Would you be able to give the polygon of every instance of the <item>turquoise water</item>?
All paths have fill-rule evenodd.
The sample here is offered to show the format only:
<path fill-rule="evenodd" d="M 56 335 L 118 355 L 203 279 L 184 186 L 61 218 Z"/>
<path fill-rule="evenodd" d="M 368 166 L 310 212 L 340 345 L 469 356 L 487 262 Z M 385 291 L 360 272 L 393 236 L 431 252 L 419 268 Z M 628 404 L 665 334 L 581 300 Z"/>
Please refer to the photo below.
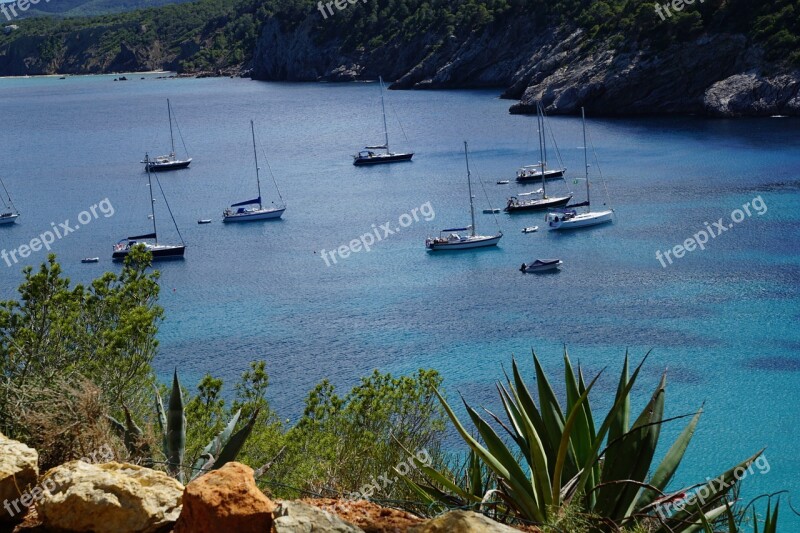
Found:
<path fill-rule="evenodd" d="M 589 129 L 617 219 L 613 225 L 570 234 L 547 233 L 541 215 L 497 215 L 504 236 L 498 249 L 439 255 L 426 253 L 422 241 L 442 228 L 469 224 L 462 141 L 470 141 L 479 231 L 495 232 L 495 218 L 480 212 L 489 203 L 500 208 L 517 185 L 495 185 L 498 179 L 512 179 L 518 166 L 535 162 L 533 118 L 509 115 L 494 91 L 390 92 L 390 128 L 395 147 L 416 149 L 414 163 L 372 168 L 353 168 L 350 155 L 366 143 L 381 142 L 379 103 L 376 84 L 271 84 L 236 79 L 158 80 L 136 76 L 124 83 L 101 77 L 0 80 L 0 171 L 24 217 L 14 227 L 0 228 L 2 249 L 16 248 L 58 223 L 108 198 L 115 215 L 96 219 L 52 245 L 70 278 L 88 281 L 110 268 L 111 244 L 131 233 L 148 231 L 146 178 L 138 162 L 146 152 L 164 153 L 168 145 L 165 98 L 170 97 L 193 162 L 191 169 L 160 176 L 188 248 L 185 262 L 162 264 L 162 304 L 166 310 L 156 368 L 165 377 L 176 364 L 189 384 L 208 372 L 233 380 L 254 359 L 268 360 L 272 404 L 287 419 L 299 415 L 306 392 L 325 377 L 345 389 L 375 368 L 398 373 L 429 366 L 442 372 L 449 393 L 461 392 L 473 403 L 497 407 L 493 384 L 514 353 L 530 369 L 530 349 L 535 348 L 556 380 L 560 382 L 563 345 L 590 375 L 607 368 L 597 391 L 612 391 L 625 349 L 637 359 L 652 349 L 640 389 L 642 404 L 664 370 L 668 371 L 668 415 L 690 413 L 704 403 L 706 410 L 679 481 L 698 481 L 766 446 L 771 472 L 748 479 L 747 493 L 800 489 L 797 445 L 800 435 L 796 392 L 800 377 L 800 193 L 800 122 L 794 119 L 708 120 L 697 118 L 589 119 Z M 282 221 L 229 226 L 219 222 L 227 204 L 256 196 L 248 120 L 253 119 L 288 208 Z M 700 249 L 663 268 L 654 254 L 675 246 L 758 196 L 767 207 L 763 216 L 755 212 Z M 391 221 L 429 202 L 436 218 L 419 221 L 328 268 L 319 255 Z M 583 160 L 580 120 L 557 116 L 550 121 L 571 177 L 580 176 Z M 0 261 L 1 298 L 13 297 L 23 264 L 37 264 L 46 258 L 40 251 L 10 268 Z M 543 276 L 521 275 L 517 266 L 538 257 L 560 257 L 565 263 L 560 273 Z M 165 239 L 176 240 L 161 200 L 155 204 Z M 602 181 L 593 181 L 594 199 L 606 197 Z M 265 165 L 265 196 L 276 199 Z M 568 180 L 578 199 L 583 198 L 583 183 Z M 79 264 L 87 256 L 101 256 L 99 265 Z M 534 224 L 543 229 L 527 236 L 520 229 Z M 408 143 L 393 117 L 399 112 Z M 196 225 L 199 218 L 214 218 L 211 225 Z M 671 437 L 681 429 L 676 424 L 665 431 Z"/>

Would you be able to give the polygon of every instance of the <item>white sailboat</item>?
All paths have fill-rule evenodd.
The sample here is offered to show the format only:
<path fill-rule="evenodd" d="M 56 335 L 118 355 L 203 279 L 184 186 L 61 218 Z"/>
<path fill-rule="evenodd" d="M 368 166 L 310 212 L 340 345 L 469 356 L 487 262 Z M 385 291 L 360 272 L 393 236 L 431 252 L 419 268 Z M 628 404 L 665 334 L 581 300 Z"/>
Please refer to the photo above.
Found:
<path fill-rule="evenodd" d="M 171 149 L 170 153 L 166 155 L 158 156 L 154 159 L 149 159 L 146 161 L 142 161 L 150 171 L 166 171 L 187 168 L 192 160 L 190 157 L 183 159 L 179 159 L 176 154 L 174 141 L 173 126 L 173 120 L 171 110 L 170 100 L 167 98 L 168 108 L 168 114 L 171 143 Z M 183 140 L 181 135 L 181 140 Z"/>
<path fill-rule="evenodd" d="M 478 235 L 475 228 L 475 219 L 474 204 L 471 185 L 471 176 L 468 155 L 468 146 L 465 140 L 464 146 L 470 204 L 471 225 L 466 227 L 445 229 L 441 231 L 439 237 L 426 239 L 425 243 L 426 247 L 429 251 L 445 250 L 458 250 L 496 246 L 503 235 L 501 231 L 494 235 L 490 236 Z M 470 232 L 465 235 L 460 234 L 459 232 Z"/>
<path fill-rule="evenodd" d="M 280 218 L 286 209 L 285 205 L 282 207 L 265 207 L 262 203 L 262 198 L 259 171 L 258 159 L 253 121 L 251 119 L 251 128 L 256 171 L 256 179 L 258 191 L 258 197 L 254 199 L 233 204 L 223 212 L 223 222 L 242 222 Z M 277 182 L 275 185 L 277 191 Z"/>
<path fill-rule="evenodd" d="M 408 161 L 411 161 L 414 154 L 413 152 L 401 153 L 390 152 L 389 141 L 385 107 L 384 90 L 382 77 L 378 77 L 381 91 L 381 104 L 383 116 L 384 138 L 384 145 L 368 146 L 354 156 L 354 165 L 359 166 Z M 376 152 L 380 150 L 383 152 Z"/>
<path fill-rule="evenodd" d="M 120 241 L 114 246 L 112 256 L 112 261 L 123 261 L 136 245 L 141 244 L 151 253 L 153 261 L 168 259 L 183 259 L 186 247 L 162 189 L 161 191 L 167 208 L 169 212 L 176 230 L 181 240 L 181 244 L 177 245 L 166 244 L 160 243 L 158 237 L 155 210 L 155 199 L 153 194 L 150 168 L 147 164 L 150 160 L 147 154 L 144 160 L 148 178 L 148 186 L 151 209 L 151 213 L 148 218 L 152 219 L 153 227 L 152 233 L 128 237 Z"/>
<path fill-rule="evenodd" d="M 532 211 L 539 211 L 553 208 L 566 206 L 572 199 L 572 193 L 565 196 L 548 196 L 546 181 L 548 177 L 546 169 L 546 129 L 544 113 L 540 104 L 537 104 L 537 121 L 539 132 L 540 162 L 540 171 L 537 175 L 541 183 L 541 189 L 525 193 L 520 193 L 508 199 L 505 211 L 511 214 Z M 529 199 L 524 197 L 541 194 L 541 197 Z"/>
<path fill-rule="evenodd" d="M 4 196 L 2 197 L 3 209 L 0 213 L 0 225 L 13 224 L 19 216 L 19 212 L 14 205 L 3 181 L 0 178 L 0 184 L 3 188 Z"/>
<path fill-rule="evenodd" d="M 582 228 L 612 222 L 614 213 L 613 210 L 607 210 L 591 211 L 591 205 L 590 186 L 588 156 L 588 149 L 586 141 L 586 133 L 585 112 L 582 107 L 583 130 L 585 159 L 585 174 L 587 201 L 583 203 L 574 205 L 571 209 L 552 211 L 546 215 L 546 221 L 551 230 L 561 230 Z M 579 213 L 573 208 L 587 206 L 587 212 Z"/>
<path fill-rule="evenodd" d="M 566 170 L 562 163 L 560 167 L 553 169 L 549 169 L 547 156 L 546 133 L 540 129 L 540 141 L 543 147 L 543 151 L 541 155 L 541 160 L 539 164 L 526 165 L 522 167 L 517 171 L 516 180 L 519 183 L 524 183 L 538 181 L 545 179 L 557 179 L 563 177 Z M 541 111 L 542 120 L 540 128 L 544 126 L 544 114 L 542 109 Z M 537 115 L 540 115 L 540 104 L 537 104 Z M 560 159 L 560 152 L 559 154 L 557 145 L 556 150 Z M 555 137 L 553 140 L 555 146 Z"/>

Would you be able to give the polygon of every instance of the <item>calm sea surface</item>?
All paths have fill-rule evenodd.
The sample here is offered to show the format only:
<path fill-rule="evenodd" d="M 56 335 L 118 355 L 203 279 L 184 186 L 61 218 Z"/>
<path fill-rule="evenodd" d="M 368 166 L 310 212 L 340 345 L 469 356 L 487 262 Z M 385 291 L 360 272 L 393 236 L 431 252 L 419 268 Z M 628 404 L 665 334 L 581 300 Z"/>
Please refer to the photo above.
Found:
<path fill-rule="evenodd" d="M 79 213 L 107 198 L 114 209 L 52 245 L 71 280 L 84 283 L 112 268 L 111 246 L 126 235 L 149 231 L 147 178 L 138 162 L 144 155 L 169 151 L 166 101 L 169 97 L 193 162 L 190 169 L 159 176 L 188 248 L 185 261 L 162 264 L 162 304 L 166 310 L 156 368 L 165 377 L 176 365 L 188 385 L 207 372 L 233 380 L 255 359 L 268 361 L 273 406 L 288 419 L 299 415 L 306 392 L 326 377 L 344 390 L 375 368 L 400 374 L 422 367 L 439 369 L 449 393 L 462 392 L 471 403 L 497 407 L 493 384 L 514 353 L 530 369 L 530 350 L 538 351 L 560 390 L 563 345 L 590 376 L 607 367 L 595 401 L 607 407 L 626 348 L 636 360 L 652 349 L 640 387 L 639 409 L 666 368 L 668 415 L 686 414 L 705 404 L 704 415 L 678 482 L 702 481 L 766 445 L 770 472 L 747 481 L 748 495 L 787 489 L 800 496 L 800 409 L 797 402 L 800 379 L 800 125 L 797 119 L 707 120 L 698 118 L 592 119 L 587 124 L 605 181 L 593 180 L 593 199 L 609 199 L 617 218 L 613 225 L 563 235 L 544 232 L 543 214 L 488 216 L 482 208 L 502 207 L 508 195 L 525 189 L 512 182 L 517 166 L 538 162 L 535 119 L 511 115 L 492 91 L 389 92 L 389 123 L 394 147 L 416 149 L 414 163 L 372 168 L 354 168 L 350 155 L 365 144 L 382 142 L 377 84 L 269 84 L 237 79 L 163 80 L 135 75 L 127 83 L 99 77 L 0 80 L 0 172 L 23 216 L 13 227 L 0 227 L 0 247 L 12 250 L 66 219 L 76 226 Z M 282 221 L 223 226 L 220 212 L 228 204 L 256 196 L 249 123 L 252 118 L 288 208 Z M 441 229 L 470 223 L 462 141 L 469 140 L 479 232 L 505 232 L 498 249 L 446 254 L 425 253 L 424 239 Z M 570 179 L 552 186 L 556 192 L 570 188 L 583 199 L 581 123 L 576 117 L 550 119 Z M 402 215 L 429 202 L 436 219 L 416 222 L 362 251 L 327 267 L 319 251 L 335 249 L 387 222 L 396 230 Z M 665 268 L 655 257 L 720 219 L 729 230 Z M 37 265 L 47 257 L 41 251 L 10 267 L 0 261 L 0 298 L 14 298 L 23 265 Z M 518 265 L 539 257 L 559 257 L 565 262 L 560 274 L 521 275 Z M 162 199 L 155 206 L 163 241 L 178 240 Z M 265 163 L 261 163 L 265 198 L 278 201 Z M 767 209 L 740 215 L 732 212 L 757 197 Z M 667 438 L 675 437 L 683 421 L 664 430 Z M 101 256 L 100 264 L 80 264 L 86 256 Z M 521 234 L 521 227 L 540 225 L 539 233 Z"/>

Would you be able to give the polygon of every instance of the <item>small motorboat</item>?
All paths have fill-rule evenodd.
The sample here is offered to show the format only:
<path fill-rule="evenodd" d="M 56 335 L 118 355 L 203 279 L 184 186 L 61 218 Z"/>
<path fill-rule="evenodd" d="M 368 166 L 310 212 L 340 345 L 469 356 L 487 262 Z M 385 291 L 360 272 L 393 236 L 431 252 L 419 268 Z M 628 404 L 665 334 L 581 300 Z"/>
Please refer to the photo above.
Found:
<path fill-rule="evenodd" d="M 92 257 L 90 258 L 86 257 L 88 258 L 84 258 L 80 261 L 83 263 L 98 263 L 99 261 L 99 257 Z"/>
<path fill-rule="evenodd" d="M 532 233 L 538 231 L 538 226 L 532 226 L 530 227 L 526 227 L 522 229 L 522 233 Z"/>
<path fill-rule="evenodd" d="M 556 270 L 564 263 L 559 259 L 537 259 L 536 261 L 527 264 L 523 263 L 520 268 L 520 271 L 524 273 L 536 273 Z"/>
<path fill-rule="evenodd" d="M 213 221 L 210 219 L 199 219 L 197 223 L 202 225 L 203 224 L 209 224 Z"/>
<path fill-rule="evenodd" d="M 496 182 L 498 183 L 496 184 L 501 185 L 505 185 L 510 183 L 510 181 L 508 180 L 501 180 Z"/>
<path fill-rule="evenodd" d="M 498 208 L 492 208 L 488 209 L 483 209 L 483 213 L 488 214 L 494 214 L 499 213 L 502 211 Z"/>

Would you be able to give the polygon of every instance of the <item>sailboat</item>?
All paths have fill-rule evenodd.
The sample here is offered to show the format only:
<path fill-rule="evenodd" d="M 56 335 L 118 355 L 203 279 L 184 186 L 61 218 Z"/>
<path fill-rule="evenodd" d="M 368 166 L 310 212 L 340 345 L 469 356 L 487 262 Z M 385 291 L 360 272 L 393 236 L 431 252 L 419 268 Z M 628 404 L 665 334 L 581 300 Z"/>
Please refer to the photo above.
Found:
<path fill-rule="evenodd" d="M 19 212 L 14 205 L 3 181 L 0 178 L 0 186 L 1 184 L 4 192 L 2 200 L 4 208 L 2 212 L 0 212 L 0 225 L 13 224 L 19 216 Z"/>
<path fill-rule="evenodd" d="M 149 162 L 150 162 L 149 155 L 145 155 L 145 167 L 147 171 L 148 181 L 148 186 L 151 208 L 151 213 L 149 217 L 153 223 L 153 231 L 150 233 L 128 237 L 118 242 L 113 249 L 112 260 L 117 261 L 121 261 L 125 259 L 135 245 L 142 244 L 152 255 L 153 260 L 172 259 L 180 259 L 184 257 L 185 249 L 185 245 L 170 208 L 162 189 L 161 191 L 166 205 L 181 241 L 180 245 L 161 244 L 158 239 L 155 209 L 155 199 L 153 195 L 151 176 Z"/>
<path fill-rule="evenodd" d="M 395 153 L 390 151 L 389 144 L 389 140 L 386 116 L 384 92 L 384 87 L 382 77 L 380 77 L 379 81 L 381 93 L 381 104 L 383 116 L 384 136 L 384 145 L 367 146 L 354 157 L 354 165 L 358 166 L 408 161 L 411 161 L 414 154 L 413 152 L 407 153 Z M 381 149 L 381 153 L 376 151 Z"/>
<path fill-rule="evenodd" d="M 425 242 L 426 248 L 431 251 L 442 250 L 457 250 L 496 246 L 503 235 L 501 231 L 492 236 L 479 235 L 476 233 L 475 222 L 474 202 L 472 193 L 467 141 L 464 141 L 464 148 L 467 173 L 468 189 L 470 201 L 470 205 L 471 225 L 466 227 L 445 229 L 441 231 L 438 238 L 428 238 Z M 457 232 L 470 232 L 466 235 L 462 235 Z"/>
<path fill-rule="evenodd" d="M 168 115 L 170 132 L 171 146 L 171 150 L 169 154 L 160 156 L 147 161 L 142 161 L 150 171 L 166 171 L 187 168 L 193 160 L 189 157 L 182 160 L 177 158 L 175 148 L 173 129 L 173 122 L 170 101 L 171 100 L 167 99 L 168 107 Z M 181 140 L 183 140 L 181 135 Z"/>
<path fill-rule="evenodd" d="M 591 202 L 588 157 L 588 149 L 586 141 L 586 133 L 585 112 L 582 107 L 583 132 L 585 163 L 586 170 L 585 174 L 587 201 L 567 207 L 571 209 L 554 211 L 547 214 L 545 218 L 551 230 L 557 230 L 572 229 L 592 226 L 612 222 L 614 213 L 613 210 L 609 210 L 591 211 Z M 574 208 L 586 206 L 588 208 L 586 212 L 578 213 Z"/>
<path fill-rule="evenodd" d="M 566 168 L 548 169 L 547 158 L 546 132 L 540 131 L 540 142 L 543 149 L 542 159 L 540 163 L 535 165 L 527 165 L 522 167 L 517 171 L 516 180 L 519 183 L 524 183 L 538 181 L 542 179 L 556 179 L 562 177 L 566 171 Z M 542 125 L 544 124 L 543 111 L 542 112 Z M 537 104 L 537 117 L 538 115 L 539 107 Z"/>
<path fill-rule="evenodd" d="M 256 170 L 256 179 L 258 191 L 258 197 L 254 199 L 233 204 L 223 212 L 223 222 L 240 222 L 280 218 L 287 207 L 263 207 L 262 200 L 257 150 L 255 137 L 254 124 L 251 119 L 251 129 Z M 249 208 L 243 206 L 255 206 Z M 239 208 L 235 210 L 231 208 Z"/>
<path fill-rule="evenodd" d="M 509 198 L 505 211 L 511 213 L 526 211 L 534 211 L 566 206 L 572 198 L 572 194 L 565 196 L 548 197 L 546 185 L 545 152 L 545 133 L 544 115 L 540 104 L 537 104 L 537 122 L 539 130 L 539 141 L 541 161 L 538 176 L 541 182 L 541 189 L 526 193 L 522 193 Z M 541 193 L 541 198 L 528 199 L 520 198 L 526 196 L 537 195 Z"/>

